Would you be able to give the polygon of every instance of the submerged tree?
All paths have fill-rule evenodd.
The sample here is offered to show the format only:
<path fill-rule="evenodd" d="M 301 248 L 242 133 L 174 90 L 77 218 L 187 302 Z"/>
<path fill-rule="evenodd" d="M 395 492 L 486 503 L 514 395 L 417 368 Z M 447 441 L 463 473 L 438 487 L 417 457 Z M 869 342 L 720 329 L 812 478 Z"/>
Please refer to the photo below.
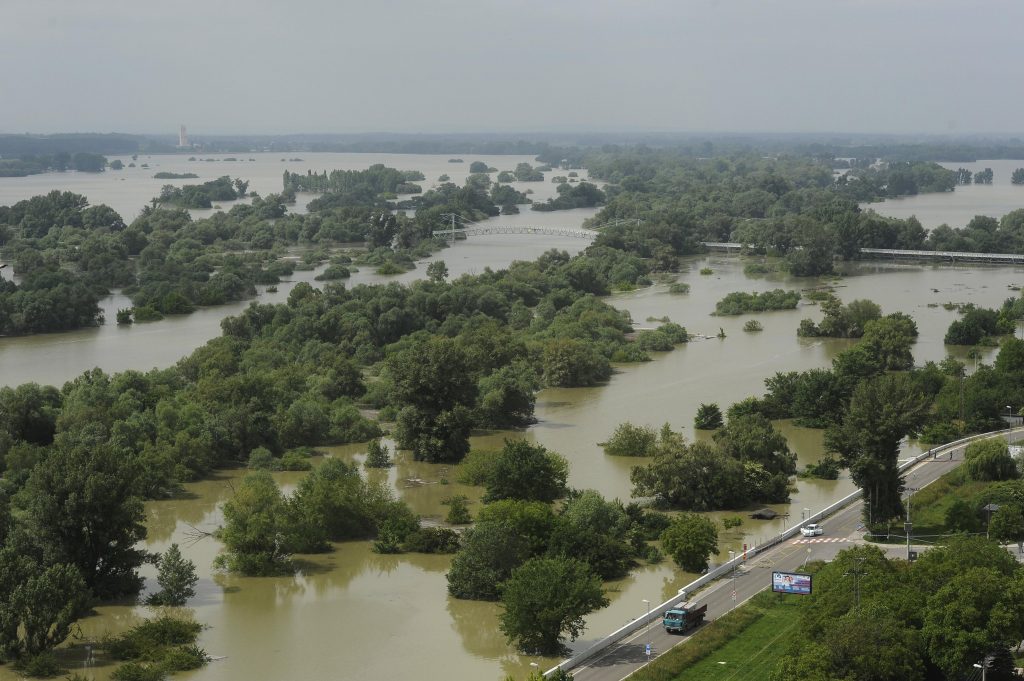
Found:
<path fill-rule="evenodd" d="M 723 423 L 722 413 L 718 405 L 714 403 L 708 404 L 701 403 L 694 419 L 694 428 L 700 430 L 714 430 L 722 427 Z"/>
<path fill-rule="evenodd" d="M 158 571 L 157 582 L 161 588 L 158 592 L 151 594 L 147 600 L 148 605 L 182 606 L 195 595 L 195 585 L 198 581 L 195 565 L 192 561 L 183 557 L 177 544 L 173 543 L 158 559 Z"/>
<path fill-rule="evenodd" d="M 513 571 L 510 577 L 501 587 L 501 598 L 504 611 L 500 616 L 500 627 L 510 642 L 523 652 L 543 654 L 556 654 L 561 651 L 563 638 L 567 634 L 570 640 L 576 640 L 585 628 L 584 617 L 591 612 L 607 605 L 609 601 L 603 594 L 600 578 L 594 574 L 586 563 L 571 558 L 553 557 L 532 559 Z"/>

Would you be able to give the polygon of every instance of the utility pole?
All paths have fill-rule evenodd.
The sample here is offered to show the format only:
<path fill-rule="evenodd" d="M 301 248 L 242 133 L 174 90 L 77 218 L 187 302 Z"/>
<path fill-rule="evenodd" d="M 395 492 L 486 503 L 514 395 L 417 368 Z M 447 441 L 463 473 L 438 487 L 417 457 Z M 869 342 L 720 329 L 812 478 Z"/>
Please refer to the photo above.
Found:
<path fill-rule="evenodd" d="M 849 572 L 843 574 L 846 576 L 854 575 L 855 581 L 855 608 L 859 611 L 860 603 L 859 579 L 863 572 L 863 563 L 866 559 L 864 556 L 855 558 L 857 564 L 855 568 Z"/>
<path fill-rule="evenodd" d="M 453 245 L 455 241 L 455 235 L 456 221 L 457 215 L 453 213 L 445 213 L 440 215 L 443 218 L 451 220 L 450 238 Z"/>

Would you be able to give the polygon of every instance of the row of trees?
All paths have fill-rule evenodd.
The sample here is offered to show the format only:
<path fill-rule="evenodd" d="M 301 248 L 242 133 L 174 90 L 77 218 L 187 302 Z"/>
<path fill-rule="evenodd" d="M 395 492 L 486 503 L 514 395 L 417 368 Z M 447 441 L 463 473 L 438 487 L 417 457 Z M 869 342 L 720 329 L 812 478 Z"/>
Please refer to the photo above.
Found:
<path fill-rule="evenodd" d="M 982 537 L 961 536 L 927 551 L 914 563 L 887 558 L 881 550 L 870 546 L 847 549 L 814 572 L 815 594 L 801 603 L 799 623 L 780 665 L 767 676 L 774 681 L 806 681 L 837 678 L 892 679 L 919 681 L 980 676 L 974 667 L 985 666 L 987 679 L 1013 679 L 1013 657 L 1009 649 L 1024 637 L 1024 574 L 1015 558 L 997 544 Z"/>
<path fill-rule="evenodd" d="M 711 442 L 703 441 L 688 443 L 666 424 L 654 439 L 652 430 L 646 433 L 647 450 L 632 450 L 635 454 L 654 457 L 652 463 L 632 468 L 633 496 L 653 498 L 658 506 L 695 511 L 740 508 L 754 502 L 783 503 L 789 498 L 789 479 L 796 471 L 796 456 L 790 451 L 784 438 L 764 415 L 753 413 L 733 413 L 724 427 L 716 431 Z M 613 451 L 624 434 L 624 429 L 621 425 L 609 443 Z"/>
<path fill-rule="evenodd" d="M 212 207 L 214 201 L 232 201 L 247 195 L 248 182 L 237 178 L 233 182 L 229 176 L 222 177 L 197 185 L 185 185 L 181 187 L 170 185 L 163 186 L 160 194 L 156 200 L 162 204 L 168 204 L 188 209 L 207 209 Z"/>
<path fill-rule="evenodd" d="M 457 598 L 500 601 L 503 607 L 499 623 L 511 643 L 525 652 L 548 654 L 561 653 L 563 637 L 575 640 L 583 630 L 583 616 L 607 603 L 600 586 L 603 580 L 624 578 L 638 558 L 660 560 L 660 553 L 647 542 L 660 537 L 665 548 L 682 568 L 696 572 L 706 567 L 709 555 L 717 551 L 717 528 L 708 520 L 690 513 L 673 520 L 660 513 L 603 499 L 596 491 L 569 490 L 566 486 L 568 468 L 564 459 L 542 447 L 520 440 L 508 441 L 500 452 L 474 452 L 463 468 L 462 481 L 485 486 L 484 506 L 479 512 L 474 526 L 466 532 L 447 576 L 449 592 Z M 565 497 L 556 509 L 552 502 Z"/>
<path fill-rule="evenodd" d="M 51 155 L 40 155 L 26 154 L 16 158 L 0 158 L 0 177 L 20 177 L 48 172 L 63 172 L 69 170 L 74 170 L 82 172 L 102 172 L 107 165 L 107 160 L 103 155 L 85 152 L 78 152 L 73 154 L 66 152 L 61 152 Z M 111 164 L 114 169 L 118 168 Z"/>

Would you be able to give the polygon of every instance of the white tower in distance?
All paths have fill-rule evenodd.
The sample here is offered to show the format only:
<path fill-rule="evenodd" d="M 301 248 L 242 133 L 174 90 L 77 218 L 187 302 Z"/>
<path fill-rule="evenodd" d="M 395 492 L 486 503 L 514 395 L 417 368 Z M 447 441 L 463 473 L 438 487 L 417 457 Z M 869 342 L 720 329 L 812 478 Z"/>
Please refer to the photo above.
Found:
<path fill-rule="evenodd" d="M 178 146 L 183 148 L 186 147 L 190 147 L 189 143 L 186 129 L 186 125 L 181 125 L 179 131 L 179 142 Z"/>

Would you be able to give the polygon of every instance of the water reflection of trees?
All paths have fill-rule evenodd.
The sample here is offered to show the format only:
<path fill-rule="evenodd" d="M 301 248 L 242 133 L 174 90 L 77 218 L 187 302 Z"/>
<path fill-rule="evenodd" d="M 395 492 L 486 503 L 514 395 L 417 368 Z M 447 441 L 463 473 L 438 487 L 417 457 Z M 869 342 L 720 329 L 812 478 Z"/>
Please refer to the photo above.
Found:
<path fill-rule="evenodd" d="M 147 540 L 152 543 L 161 543 L 171 541 L 180 522 L 183 526 L 180 531 L 184 532 L 190 526 L 211 530 L 219 521 L 218 505 L 227 500 L 233 493 L 233 483 L 239 476 L 239 472 L 232 471 L 218 474 L 211 479 L 202 482 L 187 485 L 183 496 L 171 499 L 148 502 L 146 506 L 147 520 Z M 178 537 L 176 541 L 183 542 L 183 537 Z"/>
<path fill-rule="evenodd" d="M 466 651 L 487 659 L 501 659 L 511 656 L 512 652 L 498 626 L 499 606 L 495 603 L 457 599 L 449 597 L 446 607 L 452 619 L 453 627 L 460 636 Z"/>

